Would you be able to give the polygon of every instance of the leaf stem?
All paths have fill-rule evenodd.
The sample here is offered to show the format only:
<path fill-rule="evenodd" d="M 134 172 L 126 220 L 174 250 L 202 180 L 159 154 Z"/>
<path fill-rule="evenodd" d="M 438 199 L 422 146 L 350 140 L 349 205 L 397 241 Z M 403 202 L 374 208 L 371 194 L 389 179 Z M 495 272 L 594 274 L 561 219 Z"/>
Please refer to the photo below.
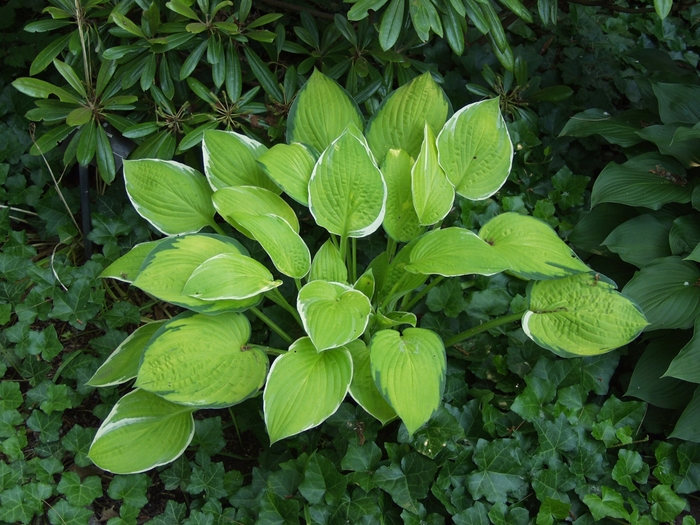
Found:
<path fill-rule="evenodd" d="M 520 320 L 523 316 L 525 312 L 521 312 L 503 316 L 481 324 L 454 336 L 448 339 L 444 342 L 445 346 L 449 347 L 483 332 L 499 326 Z"/>
<path fill-rule="evenodd" d="M 298 291 L 300 291 L 302 288 L 303 287 L 301 279 L 296 278 L 294 279 L 297 290 Z"/>
<path fill-rule="evenodd" d="M 387 242 L 387 246 L 386 251 L 389 264 L 394 257 L 396 252 L 397 247 L 397 243 L 393 238 L 389 237 L 388 236 Z"/>
<path fill-rule="evenodd" d="M 351 282 L 354 283 L 357 279 L 357 253 L 356 238 L 353 237 L 351 240 L 351 255 L 352 259 L 351 270 Z"/>
<path fill-rule="evenodd" d="M 278 349 L 265 346 L 261 345 L 251 344 L 247 344 L 243 346 L 245 350 L 259 349 L 269 355 L 283 355 L 287 353 L 287 350 Z"/>
<path fill-rule="evenodd" d="M 340 255 L 341 259 L 343 262 L 347 267 L 347 260 L 346 262 L 347 254 L 347 237 L 345 236 L 341 236 L 340 245 Z"/>
<path fill-rule="evenodd" d="M 259 309 L 255 307 L 251 307 L 250 311 L 266 324 L 271 329 L 285 341 L 289 344 L 293 342 L 292 338 L 273 321 L 269 317 L 262 313 Z"/>
<path fill-rule="evenodd" d="M 265 296 L 276 304 L 284 309 L 288 312 L 293 316 L 300 326 L 303 326 L 299 314 L 295 308 L 291 306 L 284 296 L 280 293 L 278 289 L 274 289 L 265 293 Z"/>
<path fill-rule="evenodd" d="M 394 284 L 389 292 L 380 306 L 380 309 L 384 312 L 388 305 L 391 301 L 395 293 L 403 283 L 409 275 L 408 271 L 404 273 L 398 281 Z"/>
<path fill-rule="evenodd" d="M 215 222 L 212 219 L 212 221 L 210 224 L 211 226 L 215 231 L 217 233 L 224 236 L 226 235 L 222 228 Z"/>
<path fill-rule="evenodd" d="M 445 278 L 442 276 L 438 276 L 431 281 L 431 282 L 415 295 L 409 303 L 402 308 L 406 311 L 410 311 L 431 289 L 441 282 Z"/>

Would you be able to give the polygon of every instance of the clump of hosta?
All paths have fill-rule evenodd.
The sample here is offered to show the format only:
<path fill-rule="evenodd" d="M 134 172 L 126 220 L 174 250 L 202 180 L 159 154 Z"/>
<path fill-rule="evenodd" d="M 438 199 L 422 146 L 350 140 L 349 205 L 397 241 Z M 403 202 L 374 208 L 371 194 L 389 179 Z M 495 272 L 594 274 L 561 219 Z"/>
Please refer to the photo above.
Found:
<path fill-rule="evenodd" d="M 442 400 L 446 368 L 445 344 L 452 345 L 466 337 L 460 333 L 444 342 L 435 332 L 417 326 L 416 315 L 399 307 L 432 276 L 492 275 L 502 271 L 530 281 L 530 310 L 503 319 L 522 320 L 524 332 L 538 344 L 561 355 L 595 355 L 628 343 L 647 325 L 637 306 L 617 293 L 612 283 L 592 273 L 546 223 L 511 212 L 497 216 L 476 233 L 459 227 L 439 228 L 458 194 L 469 199 L 485 199 L 497 192 L 509 175 L 514 151 L 496 99 L 471 104 L 453 114 L 445 94 L 427 73 L 391 93 L 368 122 L 350 96 L 334 81 L 315 71 L 300 92 L 290 111 L 286 143 L 269 148 L 236 132 L 206 131 L 203 141 L 204 174 L 176 162 L 156 160 L 125 161 L 126 188 L 136 210 L 167 237 L 137 246 L 105 270 L 104 277 L 119 278 L 162 300 L 189 309 L 172 320 L 143 325 L 124 342 L 90 380 L 93 386 L 111 385 L 135 379 L 136 390 L 119 401 L 98 432 L 89 455 L 97 465 L 114 472 L 139 472 L 175 459 L 192 439 L 194 410 L 235 405 L 263 389 L 264 415 L 271 443 L 323 423 L 348 395 L 383 424 L 399 417 L 412 435 L 429 419 Z M 326 230 L 327 241 L 312 254 L 300 235 L 300 225 L 288 199 L 308 207 L 318 228 Z M 250 330 L 246 309 L 261 318 L 289 344 L 286 350 L 249 345 Z M 283 307 L 307 335 L 294 341 L 256 307 L 268 300 Z M 356 239 L 372 235 L 386 239 L 387 249 L 365 268 L 357 268 Z M 274 265 L 274 270 L 255 260 L 241 244 L 221 230 L 216 213 L 239 233 L 260 243 Z M 286 297 L 277 289 L 286 278 L 296 283 L 296 298 Z"/>

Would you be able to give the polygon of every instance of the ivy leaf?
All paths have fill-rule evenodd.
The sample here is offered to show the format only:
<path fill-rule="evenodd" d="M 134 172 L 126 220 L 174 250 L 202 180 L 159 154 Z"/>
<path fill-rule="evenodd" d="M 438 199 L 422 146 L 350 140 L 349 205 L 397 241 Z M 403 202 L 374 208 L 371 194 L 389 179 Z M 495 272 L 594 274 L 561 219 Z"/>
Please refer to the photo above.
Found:
<path fill-rule="evenodd" d="M 524 419 L 531 422 L 542 418 L 545 414 L 545 405 L 551 402 L 556 394 L 556 386 L 550 381 L 530 374 L 525 377 L 525 381 L 527 385 L 524 391 L 516 397 L 511 407 L 512 412 L 513 411 Z"/>
<path fill-rule="evenodd" d="M 73 283 L 67 292 L 57 291 L 53 299 L 54 308 L 49 315 L 50 318 L 69 322 L 75 328 L 82 331 L 86 328 L 88 322 L 102 309 L 102 305 L 104 301 L 104 292 L 100 286 L 99 290 L 93 288 L 95 281 L 88 278 L 80 278 Z"/>
<path fill-rule="evenodd" d="M 11 409 L 16 409 L 23 403 L 23 399 L 19 383 L 14 381 L 2 381 L 0 384 L 0 412 Z"/>
<path fill-rule="evenodd" d="M 37 508 L 36 503 L 30 496 L 29 498 L 24 486 L 16 486 L 0 493 L 0 520 L 9 523 L 29 523 L 32 519 L 34 515 L 40 513 L 42 509 L 41 499 L 39 502 L 39 508 Z M 51 493 L 50 486 L 49 491 L 44 497 L 50 497 Z"/>
<path fill-rule="evenodd" d="M 344 470 L 349 470 L 357 472 L 365 472 L 374 470 L 381 459 L 382 453 L 380 448 L 373 442 L 362 445 L 350 444 L 345 455 L 341 461 L 341 468 Z"/>
<path fill-rule="evenodd" d="M 549 196 L 553 201 L 557 203 L 562 210 L 566 210 L 572 207 L 583 205 L 583 194 L 591 178 L 579 175 L 574 175 L 568 167 L 564 166 L 552 178 L 552 183 L 556 190 L 555 192 L 551 192 Z"/>
<path fill-rule="evenodd" d="M 454 515 L 453 520 L 456 525 L 489 525 L 489 518 L 484 504 L 480 502 L 476 502 L 474 505 Z"/>
<path fill-rule="evenodd" d="M 509 493 L 514 493 L 526 486 L 525 475 L 526 470 L 525 465 L 526 460 L 518 442 L 513 439 L 502 439 L 489 442 L 483 439 L 479 439 L 476 445 L 474 455 L 474 461 L 480 469 L 468 475 L 467 480 L 469 491 L 474 498 L 479 499 L 484 496 L 491 503 L 506 502 Z"/>
<path fill-rule="evenodd" d="M 87 467 L 93 463 L 87 456 L 92 440 L 97 430 L 93 428 L 85 428 L 76 424 L 71 429 L 62 439 L 61 444 L 66 450 L 75 454 L 74 461 L 79 467 Z"/>
<path fill-rule="evenodd" d="M 194 467 L 186 490 L 192 494 L 198 494 L 202 492 L 206 493 L 207 498 L 212 499 L 224 498 L 228 494 L 224 488 L 224 467 L 222 462 L 210 463 L 204 468 L 197 466 Z"/>
<path fill-rule="evenodd" d="M 40 433 L 39 440 L 44 443 L 50 443 L 59 439 L 59 431 L 63 423 L 62 418 L 62 412 L 54 412 L 50 415 L 35 409 L 27 420 L 27 426 L 36 432 Z"/>
<path fill-rule="evenodd" d="M 299 525 L 299 501 L 294 499 L 284 499 L 278 496 L 268 489 L 263 495 L 260 502 L 260 511 L 258 519 L 258 523 L 267 523 L 279 525 Z"/>
<path fill-rule="evenodd" d="M 666 485 L 656 485 L 649 495 L 649 499 L 652 503 L 651 510 L 652 516 L 656 519 L 662 522 L 671 522 L 682 512 L 686 505 L 685 500 L 676 495 L 670 487 Z"/>
<path fill-rule="evenodd" d="M 576 436 L 572 427 L 564 414 L 560 414 L 553 422 L 545 419 L 536 419 L 532 421 L 537 430 L 539 438 L 539 445 L 538 450 L 546 460 L 550 460 L 556 457 L 557 452 L 572 451 L 576 446 Z"/>
<path fill-rule="evenodd" d="M 393 463 L 388 466 L 382 466 L 375 473 L 372 480 L 377 486 L 389 493 L 396 504 L 414 513 L 419 513 L 419 500 L 426 497 L 433 478 L 437 470 L 437 465 L 430 460 L 414 452 L 403 457 L 400 463 Z"/>
<path fill-rule="evenodd" d="M 444 311 L 445 315 L 453 318 L 458 316 L 465 308 L 466 302 L 463 296 L 463 291 L 459 279 L 448 279 L 446 282 L 430 290 L 427 295 L 426 304 L 431 311 L 435 312 Z"/>
<path fill-rule="evenodd" d="M 211 456 L 215 455 L 225 447 L 226 443 L 223 437 L 223 433 L 221 421 L 221 416 L 199 420 L 195 420 L 195 433 L 191 445 L 197 448 L 197 450 Z"/>
<path fill-rule="evenodd" d="M 128 475 L 115 475 L 108 488 L 108 493 L 109 497 L 115 500 L 123 500 L 123 504 L 139 508 L 143 507 L 148 501 L 146 494 L 150 479 L 146 474 L 132 474 Z"/>
<path fill-rule="evenodd" d="M 324 501 L 331 506 L 336 506 L 345 492 L 348 483 L 348 479 L 337 471 L 332 462 L 325 457 L 315 452 L 309 458 L 304 475 L 304 479 L 299 486 L 299 490 L 304 497 L 312 504 L 320 503 Z"/>
<path fill-rule="evenodd" d="M 102 490 L 101 481 L 98 476 L 89 476 L 82 481 L 76 473 L 71 471 L 63 472 L 61 480 L 57 486 L 58 492 L 65 495 L 68 503 L 77 507 L 84 507 L 91 504 L 97 498 L 102 497 Z"/>
<path fill-rule="evenodd" d="M 417 451 L 426 456 L 433 459 L 445 448 L 450 441 L 456 441 L 465 437 L 464 431 L 457 420 L 445 407 L 440 406 L 424 426 L 419 429 L 413 436 L 411 440 L 411 444 Z M 399 440 L 403 442 L 401 429 L 400 431 Z M 407 433 L 403 436 L 407 437 Z"/>
<path fill-rule="evenodd" d="M 641 455 L 638 452 L 625 449 L 620 449 L 618 456 L 619 458 L 612 471 L 612 478 L 621 485 L 634 492 L 637 488 L 633 482 L 635 481 L 640 484 L 646 483 L 649 473 L 649 466 L 643 462 Z"/>
<path fill-rule="evenodd" d="M 678 447 L 677 453 L 679 468 L 679 472 L 682 477 L 674 483 L 674 487 L 677 493 L 682 494 L 689 494 L 700 490 L 700 444 L 687 442 Z"/>
<path fill-rule="evenodd" d="M 549 462 L 549 468 L 543 469 L 536 472 L 533 477 L 532 486 L 539 500 L 544 501 L 551 499 L 557 501 L 567 501 L 569 498 L 567 493 L 576 487 L 576 478 L 565 463 L 557 459 L 554 459 Z"/>
<path fill-rule="evenodd" d="M 610 487 L 602 486 L 601 489 L 602 493 L 602 497 L 595 494 L 587 494 L 583 499 L 584 503 L 588 506 L 591 513 L 596 521 L 600 521 L 601 519 L 606 517 L 624 519 L 629 519 L 629 513 L 624 506 L 623 498 L 621 494 Z"/>
<path fill-rule="evenodd" d="M 572 504 L 547 497 L 540 506 L 540 507 L 536 520 L 536 525 L 553 525 L 555 517 L 558 520 L 562 520 L 568 517 L 571 505 Z"/>
<path fill-rule="evenodd" d="M 93 511 L 87 508 L 70 505 L 66 500 L 61 499 L 49 509 L 48 514 L 49 520 L 52 525 L 83 525 L 88 522 L 89 518 L 93 515 Z"/>
<path fill-rule="evenodd" d="M 149 522 L 153 525 L 179 525 L 185 517 L 187 513 L 187 509 L 185 503 L 178 503 L 173 500 L 168 500 L 165 508 L 162 514 L 154 518 Z"/>

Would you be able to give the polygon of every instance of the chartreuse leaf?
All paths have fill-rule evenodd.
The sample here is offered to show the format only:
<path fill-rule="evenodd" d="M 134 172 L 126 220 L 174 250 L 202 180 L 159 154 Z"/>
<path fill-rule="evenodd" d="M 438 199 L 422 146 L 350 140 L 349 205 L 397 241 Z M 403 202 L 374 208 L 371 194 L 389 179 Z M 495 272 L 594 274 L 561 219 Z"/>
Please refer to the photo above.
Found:
<path fill-rule="evenodd" d="M 299 233 L 299 224 L 296 215 L 291 207 L 278 195 L 263 188 L 252 186 L 237 186 L 219 189 L 213 194 L 212 200 L 217 211 L 225 220 L 249 237 L 254 238 L 251 232 L 241 226 L 233 217 L 238 214 L 255 215 L 274 215 L 283 218 L 295 233 Z"/>
<path fill-rule="evenodd" d="M 681 349 L 677 356 L 673 359 L 662 377 L 671 377 L 694 383 L 700 383 L 700 317 L 696 317 L 694 324 L 694 331 L 692 339 Z"/>
<path fill-rule="evenodd" d="M 439 155 L 439 162 L 458 195 L 474 200 L 485 199 L 496 193 L 505 182 L 512 166 L 513 146 L 504 121 L 499 109 L 499 98 L 494 98 L 466 106 L 454 114 L 445 125 L 437 139 L 437 147 Z"/>
<path fill-rule="evenodd" d="M 441 87 L 434 81 L 430 73 L 426 72 L 391 93 L 381 104 L 367 126 L 367 140 L 377 162 L 382 163 L 389 149 L 402 149 L 414 158 L 419 154 L 424 138 L 424 128 L 426 123 L 434 135 L 442 129 L 451 110 L 450 103 Z"/>
<path fill-rule="evenodd" d="M 194 421 L 192 415 L 194 409 L 169 402 L 158 396 L 140 389 L 127 394 L 118 401 L 98 430 L 88 453 L 89 458 L 99 467 L 117 474 L 128 474 L 142 472 L 170 462 L 182 454 L 194 435 Z"/>
<path fill-rule="evenodd" d="M 446 362 L 445 349 L 442 341 L 437 334 L 429 330 L 418 328 L 407 328 L 402 334 L 394 330 L 381 330 L 373 335 L 370 346 L 371 371 L 378 390 L 403 421 L 410 435 L 414 433 L 429 419 L 440 403 L 445 384 Z"/>
<path fill-rule="evenodd" d="M 371 415 L 380 421 L 384 425 L 393 419 L 397 417 L 396 411 L 389 405 L 377 388 L 374 381 L 370 365 L 370 350 L 361 340 L 357 340 L 345 345 L 352 357 L 353 369 L 353 374 L 352 381 L 350 385 L 350 394 L 361 407 Z"/>
<path fill-rule="evenodd" d="M 308 283 L 298 292 L 297 307 L 304 327 L 314 345 L 319 352 L 332 348 L 336 348 L 356 339 L 363 333 L 367 325 L 372 307 L 370 301 L 365 294 L 349 286 L 340 283 L 317 280 Z"/>
<path fill-rule="evenodd" d="M 455 193 L 452 185 L 438 162 L 438 152 L 435 141 L 435 137 L 427 122 L 424 128 L 424 138 L 420 151 L 411 171 L 411 186 L 413 203 L 420 225 L 432 225 L 442 220 L 449 212 L 454 202 Z"/>
<path fill-rule="evenodd" d="M 211 186 L 214 190 L 232 186 L 258 186 L 278 194 L 282 191 L 264 173 L 257 160 L 267 149 L 264 145 L 244 135 L 229 131 L 209 130 L 204 133 L 202 150 L 203 154 L 204 171 Z"/>
<path fill-rule="evenodd" d="M 195 269 L 182 290 L 182 294 L 208 301 L 227 299 L 243 300 L 257 295 L 282 285 L 282 281 L 275 280 L 269 270 L 263 265 L 254 259 L 241 254 L 225 253 L 210 258 Z"/>
<path fill-rule="evenodd" d="M 700 271 L 694 263 L 682 260 L 679 256 L 659 258 L 643 268 L 625 285 L 622 292 L 636 302 L 645 314 L 650 324 L 646 330 L 668 329 L 675 328 L 687 329 L 693 326 L 694 321 L 700 312 Z"/>
<path fill-rule="evenodd" d="M 386 209 L 383 224 L 384 229 L 391 238 L 399 242 L 408 242 L 418 236 L 424 230 L 421 226 L 413 204 L 411 174 L 414 162 L 406 151 L 399 149 L 390 149 L 384 157 L 381 168 L 387 188 L 387 194 Z"/>
<path fill-rule="evenodd" d="M 278 144 L 262 154 L 257 160 L 268 177 L 278 185 L 282 190 L 299 203 L 308 206 L 308 184 L 318 155 L 312 152 L 310 148 L 300 143 Z"/>
<path fill-rule="evenodd" d="M 337 410 L 347 393 L 353 373 L 351 356 L 346 348 L 342 347 L 318 353 L 310 338 L 304 337 L 294 342 L 287 353 L 276 359 L 271 367 L 263 397 L 264 417 L 271 443 L 299 433 L 320 424 Z"/>
<path fill-rule="evenodd" d="M 251 232 L 254 238 L 259 242 L 270 257 L 277 270 L 290 277 L 297 279 L 304 277 L 310 270 L 311 260 L 309 249 L 302 239 L 284 219 L 276 215 L 248 215 L 240 213 L 233 216 L 234 220 L 245 229 Z"/>
<path fill-rule="evenodd" d="M 530 300 L 529 310 L 522 317 L 522 327 L 526 334 L 537 344 L 562 356 L 589 356 L 607 352 L 631 342 L 648 324 L 639 307 L 631 301 L 615 291 L 615 286 L 597 275 L 587 274 L 578 274 L 566 278 L 534 282 L 529 292 Z"/>
<path fill-rule="evenodd" d="M 493 247 L 494 251 L 503 257 L 509 264 L 508 272 L 524 279 L 551 279 L 591 271 L 561 239 L 549 225 L 538 219 L 513 212 L 509 212 L 497 216 L 487 222 L 479 232 L 479 237 Z"/>
<path fill-rule="evenodd" d="M 317 162 L 309 183 L 309 203 L 311 212 L 318 224 L 331 232 L 344 238 L 351 237 L 364 237 L 371 234 L 381 225 L 384 215 L 387 190 L 383 177 L 375 162 L 364 138 L 356 127 L 350 125 L 323 153 Z M 327 109 L 318 113 L 330 113 Z"/>
<path fill-rule="evenodd" d="M 225 407 L 239 403 L 257 392 L 264 383 L 268 367 L 267 355 L 260 349 L 246 346 L 250 335 L 250 323 L 244 315 L 235 313 L 224 313 L 217 315 L 193 314 L 188 312 L 170 320 L 154 335 L 146 348 L 135 385 L 158 395 L 169 401 L 189 406 L 204 408 Z"/>
<path fill-rule="evenodd" d="M 415 273 L 408 272 L 406 268 L 410 263 L 412 250 L 416 246 L 420 239 L 415 239 L 401 249 L 395 256 L 387 266 L 386 270 L 382 269 L 383 277 L 380 282 L 381 284 L 378 290 L 377 299 L 381 301 L 388 298 L 392 301 L 394 301 L 422 285 L 427 279 L 427 274 Z"/>
<path fill-rule="evenodd" d="M 595 180 L 591 193 L 591 207 L 606 202 L 624 204 L 637 207 L 641 206 L 655 210 L 659 209 L 665 204 L 673 202 L 680 203 L 687 203 L 691 201 L 693 187 L 684 180 L 685 170 L 675 159 L 654 153 L 646 153 L 634 157 L 621 165 L 611 162 L 603 170 Z"/>
<path fill-rule="evenodd" d="M 162 300 L 197 311 L 214 312 L 224 310 L 245 310 L 259 301 L 255 297 L 241 301 L 231 300 L 213 302 L 197 299 L 182 293 L 184 286 L 194 270 L 207 260 L 222 253 L 247 254 L 246 250 L 231 238 L 214 235 L 197 234 L 165 239 L 146 257 L 141 271 L 134 281 L 133 285 Z"/>
<path fill-rule="evenodd" d="M 112 353 L 85 384 L 96 387 L 104 387 L 120 384 L 136 377 L 144 350 L 152 336 L 158 331 L 165 321 L 155 321 L 141 326 L 126 338 Z"/>
<path fill-rule="evenodd" d="M 359 109 L 353 100 L 337 82 L 315 70 L 299 92 L 289 111 L 286 138 L 288 144 L 297 142 L 309 145 L 319 152 L 323 152 L 326 148 L 341 135 L 350 124 L 361 130 L 364 125 L 363 119 Z M 319 107 L 319 101 L 323 101 L 323 105 Z"/>
<path fill-rule="evenodd" d="M 140 271 L 142 265 L 149 253 L 165 239 L 153 241 L 138 244 L 123 256 L 119 258 L 102 271 L 99 277 L 106 278 L 112 278 L 131 283 L 137 276 Z"/>
<path fill-rule="evenodd" d="M 348 283 L 348 278 L 347 267 L 341 258 L 338 250 L 329 238 L 319 249 L 315 255 L 311 264 L 311 268 L 309 277 L 309 281 L 322 280 L 343 283 Z"/>
<path fill-rule="evenodd" d="M 452 227 L 430 231 L 416 241 L 410 252 L 410 259 L 405 268 L 408 272 L 427 275 L 436 274 L 450 277 L 470 274 L 491 275 L 501 272 L 510 268 L 508 261 L 491 246 L 472 232 L 463 228 Z"/>
<path fill-rule="evenodd" d="M 165 235 L 173 235 L 196 232 L 205 226 L 214 224 L 213 218 L 215 211 L 211 201 L 212 192 L 203 176 L 192 168 L 178 162 L 155 159 L 124 160 L 124 173 L 127 193 L 137 212 Z"/>

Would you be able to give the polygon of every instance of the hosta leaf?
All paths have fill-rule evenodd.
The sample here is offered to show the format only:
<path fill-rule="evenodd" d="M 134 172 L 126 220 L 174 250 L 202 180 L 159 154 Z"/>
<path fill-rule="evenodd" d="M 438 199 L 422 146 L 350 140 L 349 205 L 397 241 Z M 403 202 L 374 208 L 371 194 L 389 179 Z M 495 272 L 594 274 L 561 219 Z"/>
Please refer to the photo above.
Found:
<path fill-rule="evenodd" d="M 129 252 L 112 263 L 100 274 L 100 277 L 107 278 L 112 278 L 131 283 L 135 280 L 148 254 L 165 239 L 136 244 Z"/>
<path fill-rule="evenodd" d="M 386 210 L 383 222 L 384 229 L 391 238 L 399 242 L 409 242 L 420 234 L 423 229 L 420 224 L 413 205 L 411 172 L 415 161 L 403 150 L 391 149 L 387 153 L 381 166 L 381 170 L 387 187 L 387 193 Z"/>
<path fill-rule="evenodd" d="M 304 431 L 320 424 L 337 410 L 347 393 L 352 377 L 352 361 L 348 350 L 343 347 L 318 353 L 309 338 L 304 337 L 294 342 L 287 353 L 276 359 L 271 368 L 263 396 L 265 423 L 272 443 Z"/>
<path fill-rule="evenodd" d="M 299 312 L 305 329 L 314 345 L 319 352 L 332 348 L 338 347 L 356 339 L 363 333 L 367 325 L 372 307 L 370 301 L 365 294 L 344 284 L 324 281 L 310 281 L 300 290 L 297 301 L 297 308 Z"/>
<path fill-rule="evenodd" d="M 560 238 L 554 230 L 544 222 L 532 217 L 526 216 L 511 211 L 497 216 L 487 222 L 479 232 L 479 237 L 493 247 L 494 251 L 503 257 L 509 264 L 508 272 L 524 279 L 551 279 L 591 271 Z"/>
<path fill-rule="evenodd" d="M 209 130 L 204 133 L 202 150 L 204 162 L 204 170 L 210 185 L 215 190 L 231 186 L 258 186 L 278 194 L 282 191 L 265 174 L 256 159 L 262 155 L 267 149 L 264 145 L 244 135 L 229 131 Z"/>
<path fill-rule="evenodd" d="M 377 281 L 379 283 L 377 298 L 379 300 L 385 300 L 389 295 L 391 301 L 394 301 L 422 285 L 427 279 L 427 274 L 407 272 L 406 267 L 410 264 L 412 251 L 421 239 L 415 239 L 401 249 L 382 272 L 384 274 L 382 279 Z"/>
<path fill-rule="evenodd" d="M 174 460 L 183 453 L 194 435 L 193 409 L 169 402 L 158 396 L 142 390 L 135 390 L 120 399 L 97 431 L 88 455 L 93 462 L 101 468 L 117 474 L 126 474 L 142 472 Z"/>
<path fill-rule="evenodd" d="M 491 246 L 472 232 L 463 228 L 452 227 L 430 231 L 416 241 L 410 252 L 410 260 L 406 267 L 406 271 L 425 275 L 436 274 L 450 277 L 469 274 L 492 275 L 507 270 L 510 266 L 507 260 Z"/>
<path fill-rule="evenodd" d="M 323 152 L 331 143 L 339 137 L 350 124 L 362 130 L 364 123 L 359 108 L 345 90 L 336 82 L 315 69 L 313 74 L 299 92 L 289 111 L 286 136 L 288 144 L 297 142 L 309 145 L 319 152 Z M 319 101 L 323 101 L 323 106 L 319 108 Z"/>
<path fill-rule="evenodd" d="M 200 300 L 182 293 L 185 284 L 197 267 L 209 259 L 222 253 L 247 254 L 244 248 L 231 238 L 214 235 L 197 234 L 166 239 L 148 254 L 144 262 L 141 271 L 134 281 L 133 285 L 162 300 L 197 311 L 215 312 L 225 310 L 243 310 L 257 303 L 258 299 L 254 297 L 243 301 L 230 300 L 213 302 Z"/>
<path fill-rule="evenodd" d="M 370 346 L 371 371 L 377 388 L 403 421 L 410 435 L 420 428 L 438 408 L 444 391 L 446 367 L 445 347 L 437 334 L 429 330 L 418 328 L 408 328 L 401 334 L 394 330 L 381 330 L 373 336 Z"/>
<path fill-rule="evenodd" d="M 309 271 L 311 263 L 311 257 L 308 248 L 302 239 L 284 219 L 276 215 L 258 215 L 235 214 L 233 217 L 236 223 L 240 224 L 243 228 L 251 232 L 254 238 L 259 242 L 270 257 L 277 270 L 286 275 L 296 279 L 304 277 Z"/>
<path fill-rule="evenodd" d="M 616 227 L 605 239 L 602 244 L 606 246 L 610 251 L 618 254 L 622 260 L 641 268 L 645 266 L 655 259 L 672 255 L 669 243 L 669 235 L 673 222 L 673 217 L 654 216 L 648 213 L 633 218 Z"/>
<path fill-rule="evenodd" d="M 434 81 L 430 73 L 426 72 L 396 90 L 386 97 L 367 125 L 367 140 L 377 162 L 382 163 L 389 149 L 402 149 L 414 158 L 419 154 L 424 137 L 424 127 L 426 123 L 435 135 L 442 129 L 451 110 L 450 103 L 441 87 Z"/>
<path fill-rule="evenodd" d="M 673 359 L 662 377 L 671 377 L 694 383 L 700 383 L 700 316 L 694 321 L 694 331 L 692 339 L 687 343 Z"/>
<path fill-rule="evenodd" d="M 510 172 L 513 155 L 513 147 L 503 118 L 499 109 L 499 99 L 495 98 L 467 105 L 453 115 L 440 133 L 437 139 L 437 147 L 439 154 L 439 162 L 458 195 L 474 200 L 485 199 L 496 193 L 505 182 Z"/>
<path fill-rule="evenodd" d="M 600 109 L 592 108 L 573 116 L 566 124 L 559 136 L 585 137 L 595 134 L 599 134 L 609 142 L 624 147 L 630 147 L 643 141 L 635 132 L 641 128 L 641 120 L 651 121 L 650 115 L 646 112 L 635 110 L 624 112 L 617 116 L 613 116 L 609 113 Z"/>
<path fill-rule="evenodd" d="M 194 169 L 180 163 L 155 159 L 142 159 L 144 160 L 124 161 L 124 174 L 127 192 L 132 203 L 139 214 L 147 220 L 157 229 L 167 235 L 174 235 L 196 232 L 205 226 L 213 224 L 214 208 L 211 202 L 211 191 L 202 175 Z"/>
<path fill-rule="evenodd" d="M 329 238 L 318 250 L 313 259 L 309 277 L 309 281 L 322 280 L 343 283 L 348 283 L 348 278 L 347 267 L 341 258 L 338 250 Z"/>
<path fill-rule="evenodd" d="M 529 292 L 530 300 L 529 309 L 522 318 L 522 328 L 528 336 L 539 345 L 565 357 L 572 356 L 589 356 L 607 352 L 631 342 L 648 324 L 639 307 L 616 291 L 615 286 L 597 275 L 587 274 L 580 274 L 560 279 L 534 282 Z"/>
<path fill-rule="evenodd" d="M 265 292 L 281 285 L 283 281 L 275 281 L 272 275 L 266 267 L 254 259 L 240 254 L 225 253 L 210 258 L 195 269 L 182 290 L 182 294 L 208 301 L 227 299 L 243 300 Z"/>
<path fill-rule="evenodd" d="M 694 321 L 700 312 L 700 271 L 694 263 L 683 260 L 679 257 L 673 256 L 655 260 L 637 273 L 625 286 L 622 292 L 627 296 L 633 299 L 640 307 L 650 323 L 646 330 L 652 330 L 678 328 L 687 329 L 693 326 Z"/>
<path fill-rule="evenodd" d="M 189 406 L 203 408 L 216 408 L 230 406 L 241 402 L 257 392 L 263 385 L 267 374 L 268 362 L 266 354 L 260 349 L 248 347 L 247 342 L 250 336 L 250 325 L 245 315 L 234 313 L 211 315 L 185 313 L 167 322 L 153 337 L 146 348 L 135 385 L 156 394 L 169 401 Z"/>
<path fill-rule="evenodd" d="M 620 165 L 613 162 L 607 165 L 596 179 L 591 192 L 591 206 L 593 207 L 601 203 L 608 202 L 637 206 L 658 210 L 665 204 L 673 202 L 680 203 L 687 203 L 691 201 L 693 188 L 685 179 L 685 169 L 674 159 L 654 153 L 646 153 L 635 157 Z"/>
<path fill-rule="evenodd" d="M 309 183 L 309 193 L 310 209 L 318 225 L 341 237 L 363 237 L 371 234 L 381 225 L 384 215 L 387 190 L 383 177 L 373 158 L 364 138 L 356 127 L 350 125 L 321 156 L 316 164 Z"/>
<path fill-rule="evenodd" d="M 386 401 L 377 388 L 374 381 L 370 365 L 370 354 L 369 349 L 360 339 L 349 343 L 345 346 L 351 353 L 353 365 L 353 375 L 350 387 L 350 394 L 361 407 L 371 415 L 380 421 L 384 425 L 388 422 L 396 417 L 396 412 Z"/>
<path fill-rule="evenodd" d="M 291 228 L 295 233 L 299 233 L 299 224 L 296 215 L 291 207 L 278 195 L 265 189 L 252 186 L 238 186 L 236 187 L 229 187 L 218 190 L 213 194 L 212 199 L 217 212 L 227 221 L 248 237 L 254 237 L 251 233 L 235 221 L 234 216 L 238 214 L 255 215 L 273 215 L 281 217 Z"/>
<path fill-rule="evenodd" d="M 697 388 L 692 399 L 688 404 L 676 423 L 675 427 L 669 437 L 694 442 L 700 442 L 700 388 Z"/>
<path fill-rule="evenodd" d="M 141 326 L 131 334 L 117 347 L 86 383 L 91 386 L 98 387 L 112 386 L 123 383 L 136 377 L 144 350 L 152 336 L 158 331 L 165 321 L 155 321 Z"/>
<path fill-rule="evenodd" d="M 434 135 L 427 122 L 424 128 L 424 138 L 420 151 L 411 171 L 411 186 L 413 203 L 420 225 L 432 225 L 442 220 L 450 211 L 454 202 L 455 192 L 452 184 L 438 162 L 438 153 Z"/>
<path fill-rule="evenodd" d="M 282 190 L 299 203 L 308 206 L 308 185 L 317 157 L 308 147 L 300 143 L 278 144 L 262 154 L 257 160 L 268 177 L 278 185 Z"/>

